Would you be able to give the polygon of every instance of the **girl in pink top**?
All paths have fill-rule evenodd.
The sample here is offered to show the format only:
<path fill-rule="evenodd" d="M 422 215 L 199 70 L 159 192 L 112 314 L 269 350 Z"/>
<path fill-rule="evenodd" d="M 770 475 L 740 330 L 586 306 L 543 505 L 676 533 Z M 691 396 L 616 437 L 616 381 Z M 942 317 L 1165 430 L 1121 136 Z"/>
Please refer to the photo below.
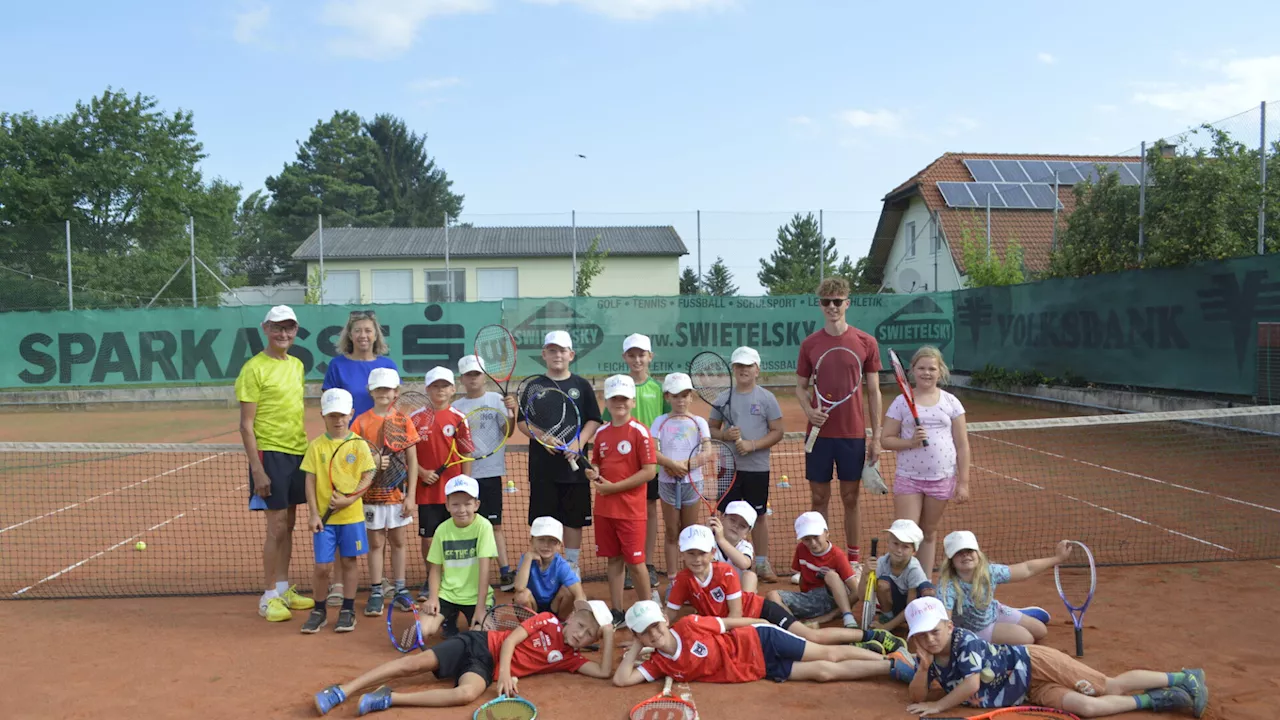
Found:
<path fill-rule="evenodd" d="M 929 576 L 933 575 L 938 527 L 948 502 L 953 499 L 962 503 L 969 499 L 970 455 L 964 408 L 959 399 L 939 387 L 949 381 L 949 371 L 939 350 L 927 345 L 915 351 L 909 369 L 919 421 L 917 426 L 902 396 L 898 396 L 889 407 L 883 426 L 883 448 L 897 452 L 894 485 L 895 517 L 915 521 L 925 534 L 917 555 Z M 927 447 L 921 442 L 928 439 Z"/>

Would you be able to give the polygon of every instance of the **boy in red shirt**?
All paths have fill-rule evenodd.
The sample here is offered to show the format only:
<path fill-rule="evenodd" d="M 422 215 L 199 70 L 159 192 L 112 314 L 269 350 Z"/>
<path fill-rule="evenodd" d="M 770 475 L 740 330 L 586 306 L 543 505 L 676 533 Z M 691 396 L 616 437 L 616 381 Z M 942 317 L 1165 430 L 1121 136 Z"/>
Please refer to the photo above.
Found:
<path fill-rule="evenodd" d="M 801 620 L 814 620 L 819 625 L 841 613 L 846 628 L 857 628 L 857 623 L 851 611 L 850 594 L 856 593 L 859 579 L 855 574 L 846 554 L 839 552 L 830 541 L 826 521 L 819 512 L 811 511 L 802 514 L 795 520 L 795 529 L 798 542 L 793 558 L 792 569 L 800 574 L 800 592 L 788 591 L 770 591 L 765 597 L 783 606 Z"/>
<path fill-rule="evenodd" d="M 904 646 L 901 640 L 884 630 L 864 630 L 840 628 L 811 628 L 800 622 L 781 605 L 751 592 L 743 591 L 737 574 L 728 563 L 712 561 L 715 538 L 711 530 L 705 526 L 693 525 L 682 531 L 680 538 L 681 554 L 685 567 L 672 582 L 667 602 L 666 617 L 668 623 L 674 623 L 683 605 L 690 605 L 694 613 L 702 616 L 725 618 L 760 618 L 792 633 L 807 641 L 823 645 L 855 645 L 879 654 L 890 654 Z"/>
<path fill-rule="evenodd" d="M 635 403 L 635 383 L 629 375 L 613 375 L 606 380 L 603 393 L 611 422 L 598 430 L 594 438 L 592 468 L 586 469 L 586 477 L 595 486 L 597 493 L 594 521 L 596 530 L 597 555 L 608 559 L 607 574 L 615 627 L 621 624 L 624 567 L 629 568 L 638 600 L 647 599 L 650 586 L 645 553 L 646 531 L 646 484 L 657 476 L 656 452 L 647 428 L 630 417 Z"/>
<path fill-rule="evenodd" d="M 739 683 L 768 678 L 776 681 L 805 680 L 819 682 L 860 679 L 886 675 L 908 684 L 914 675 L 914 661 L 904 648 L 887 657 L 858 647 L 817 645 L 759 619 L 687 616 L 669 626 L 657 602 L 640 601 L 626 612 L 625 621 L 637 639 L 625 653 L 613 677 L 614 685 L 624 687 L 668 677 L 687 682 Z M 645 646 L 655 650 L 648 659 L 636 666 L 636 661 Z"/>
<path fill-rule="evenodd" d="M 361 696 L 359 715 L 398 706 L 443 707 L 467 705 L 479 698 L 493 681 L 497 680 L 499 694 L 517 695 L 518 678 L 536 674 L 565 671 L 601 679 L 609 678 L 612 673 L 614 631 L 609 610 L 602 601 L 579 601 L 575 602 L 575 612 L 563 624 L 549 612 L 533 616 L 513 631 L 467 631 L 424 650 L 386 663 L 346 684 L 329 686 L 315 695 L 315 706 L 322 716 L 362 689 L 377 686 L 377 691 Z M 431 673 L 438 679 L 453 679 L 454 688 L 427 690 L 409 693 L 396 693 L 383 683 L 390 680 Z M 583 647 L 600 641 L 603 636 L 601 662 L 588 661 L 580 652 Z"/>
<path fill-rule="evenodd" d="M 454 375 L 448 368 L 436 366 L 427 373 L 424 380 L 429 406 L 409 415 L 422 440 L 416 445 L 418 480 L 415 493 L 422 554 L 429 576 L 430 568 L 426 561 L 436 529 L 449 518 L 444 490 L 448 480 L 465 472 L 470 467 L 469 463 L 454 465 L 437 474 L 439 467 L 444 464 L 455 440 L 459 454 L 466 455 L 473 450 L 469 431 L 464 414 L 451 406 L 455 390 Z M 425 602 L 430 594 L 425 581 L 418 597 L 418 602 Z"/>

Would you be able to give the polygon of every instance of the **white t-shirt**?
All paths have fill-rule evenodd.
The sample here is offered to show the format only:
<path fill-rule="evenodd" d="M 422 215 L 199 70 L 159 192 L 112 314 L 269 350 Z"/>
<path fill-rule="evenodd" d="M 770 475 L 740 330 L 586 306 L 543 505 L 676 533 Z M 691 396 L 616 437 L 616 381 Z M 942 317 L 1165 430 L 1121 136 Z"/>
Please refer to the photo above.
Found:
<path fill-rule="evenodd" d="M 920 423 L 927 431 L 929 446 L 897 451 L 895 475 L 918 481 L 942 481 L 957 474 L 957 454 L 952 432 L 953 420 L 966 412 L 960 401 L 953 394 L 941 389 L 938 402 L 930 407 L 917 404 Z M 909 439 L 914 436 L 916 424 L 902 395 L 898 395 L 891 404 L 886 415 L 901 422 L 901 428 L 898 436 L 903 439 Z"/>
<path fill-rule="evenodd" d="M 754 548 L 751 542 L 744 538 L 735 545 L 736 549 L 743 554 L 754 564 Z M 731 566 L 735 572 L 740 574 L 742 570 L 732 563 L 725 555 L 717 543 L 714 553 L 714 561 L 725 563 Z"/>
<path fill-rule="evenodd" d="M 700 446 L 703 440 L 709 440 L 711 436 L 709 426 L 706 420 L 699 416 L 678 416 L 670 423 L 665 422 L 672 414 L 664 413 L 656 418 L 651 429 L 651 436 L 659 442 L 658 452 L 670 459 L 683 462 L 688 459 L 693 451 Z M 700 466 L 693 468 L 690 473 L 683 478 L 678 479 L 670 475 L 665 467 L 659 466 L 659 481 L 666 483 L 688 482 L 696 483 L 701 481 L 702 473 Z"/>
<path fill-rule="evenodd" d="M 469 474 L 474 478 L 481 479 L 500 477 L 505 474 L 505 445 L 492 455 L 470 464 Z M 503 402 L 502 395 L 496 392 L 486 392 L 481 397 L 475 398 L 461 397 L 453 401 L 452 406 L 464 415 L 480 407 L 490 407 L 500 410 L 505 414 L 506 408 Z"/>

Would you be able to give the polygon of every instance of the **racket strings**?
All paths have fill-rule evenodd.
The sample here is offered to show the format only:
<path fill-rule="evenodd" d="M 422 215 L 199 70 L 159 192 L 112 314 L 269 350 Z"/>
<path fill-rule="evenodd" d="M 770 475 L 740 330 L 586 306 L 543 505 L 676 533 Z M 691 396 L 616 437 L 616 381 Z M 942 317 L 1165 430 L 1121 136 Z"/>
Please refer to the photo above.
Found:
<path fill-rule="evenodd" d="M 849 397 L 855 392 L 860 381 L 860 363 L 853 352 L 843 348 L 838 348 L 827 352 L 819 359 L 814 371 L 814 382 L 817 392 L 827 401 L 836 402 Z"/>
<path fill-rule="evenodd" d="M 507 416 L 503 411 L 488 407 L 482 407 L 471 412 L 467 417 L 467 423 L 470 431 L 471 447 L 470 453 L 474 457 L 484 457 L 492 454 L 505 444 L 508 436 L 507 427 Z"/>
<path fill-rule="evenodd" d="M 715 440 L 704 443 L 703 451 L 705 458 L 703 468 L 703 481 L 704 493 L 708 499 L 717 503 L 727 495 L 734 484 L 736 477 L 736 453 L 732 446 Z"/>
<path fill-rule="evenodd" d="M 634 707 L 630 714 L 630 720 L 693 720 L 697 717 L 692 707 L 682 701 L 672 698 L 657 698 L 645 701 Z"/>
<path fill-rule="evenodd" d="M 490 631 L 509 631 L 521 626 L 527 620 L 534 616 L 532 612 L 522 606 L 510 605 L 499 605 L 490 609 L 481 624 L 484 629 Z"/>
<path fill-rule="evenodd" d="M 732 378 L 731 369 L 724 359 L 717 354 L 704 352 L 696 356 L 691 362 L 689 368 L 690 379 L 695 391 L 704 402 L 714 405 L 717 400 L 732 387 Z"/>
<path fill-rule="evenodd" d="M 576 424 L 577 416 L 576 407 L 568 396 L 555 388 L 534 388 L 530 395 L 526 415 L 527 422 L 546 434 L 563 443 L 573 436 L 577 429 Z"/>
<path fill-rule="evenodd" d="M 513 336 L 504 327 L 496 325 L 482 327 L 477 333 L 474 343 L 474 352 L 481 361 L 486 372 L 490 377 L 499 382 L 508 381 L 514 372 L 517 362 L 517 350 Z"/>
<path fill-rule="evenodd" d="M 534 720 L 537 716 L 536 709 L 525 700 L 516 698 L 499 698 L 485 704 L 477 711 L 476 716 L 479 720 Z"/>

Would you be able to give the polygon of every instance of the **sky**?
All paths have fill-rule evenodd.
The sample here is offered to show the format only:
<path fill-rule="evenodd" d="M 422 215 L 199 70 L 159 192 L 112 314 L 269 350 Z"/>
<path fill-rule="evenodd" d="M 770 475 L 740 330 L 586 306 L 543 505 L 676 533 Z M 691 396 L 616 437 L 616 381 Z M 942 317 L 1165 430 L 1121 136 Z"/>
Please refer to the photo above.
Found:
<path fill-rule="evenodd" d="M 207 155 L 201 171 L 253 191 L 284 167 L 313 126 L 337 110 L 396 114 L 428 138 L 427 149 L 465 197 L 463 220 L 480 225 L 569 224 L 574 210 L 579 224 L 674 225 L 691 251 L 681 264 L 697 267 L 700 222 L 702 267 L 723 256 L 743 294 L 759 294 L 759 258 L 772 252 L 777 229 L 796 212 L 822 212 L 824 229 L 853 260 L 867 254 L 884 195 L 946 151 L 1117 154 L 1197 125 L 1247 113 L 1226 123 L 1256 143 L 1259 102 L 1280 100 L 1280 54 L 1269 34 L 1242 29 L 1272 25 L 1276 12 L 1266 0 L 1213 3 L 1150 2 L 990 3 L 875 4 L 845 0 L 213 0 L 199 2 L 48 0 L 7 6 L 0 36 L 7 58 L 28 58 L 0 76 L 0 111 L 58 115 L 107 87 L 154 96 L 165 110 L 190 110 Z"/>

